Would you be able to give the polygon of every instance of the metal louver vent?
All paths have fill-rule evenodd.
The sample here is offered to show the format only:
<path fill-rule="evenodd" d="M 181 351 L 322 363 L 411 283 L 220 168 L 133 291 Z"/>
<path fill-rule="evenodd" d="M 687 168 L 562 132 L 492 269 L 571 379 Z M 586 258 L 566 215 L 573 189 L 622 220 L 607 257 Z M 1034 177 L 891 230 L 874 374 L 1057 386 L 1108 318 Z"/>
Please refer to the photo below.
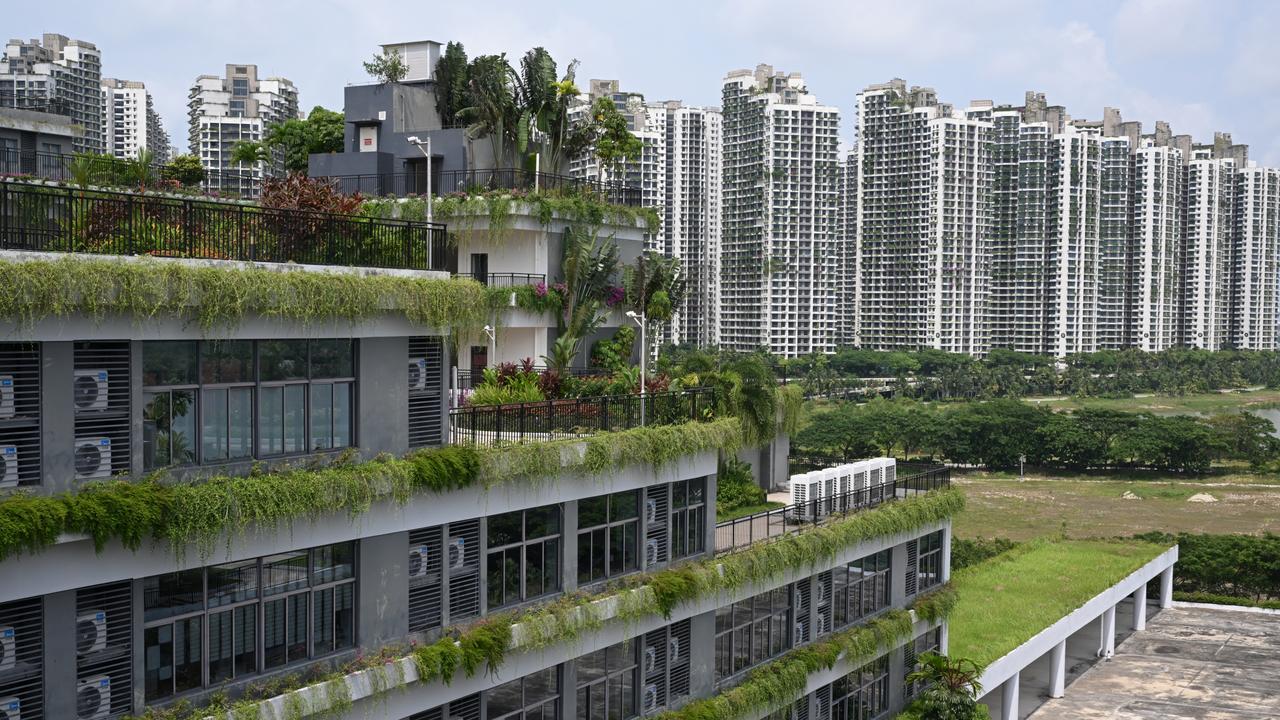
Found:
<path fill-rule="evenodd" d="M 918 572 L 918 540 L 910 540 L 906 545 L 907 563 L 906 561 L 905 593 L 908 597 L 917 594 Z"/>
<path fill-rule="evenodd" d="M 43 605 L 40 597 L 0 604 L 0 718 L 7 711 L 23 720 L 44 720 L 44 699 L 43 666 L 44 650 Z"/>
<path fill-rule="evenodd" d="M 474 519 L 445 525 L 445 544 L 442 556 L 448 596 L 448 623 L 479 616 L 481 595 L 480 588 L 480 520 Z"/>
<path fill-rule="evenodd" d="M 76 480 L 100 479 L 131 471 L 130 419 L 130 345 L 128 341 L 76 342 L 74 346 L 74 372 L 71 378 L 75 416 L 74 423 L 75 435 L 74 463 Z"/>
<path fill-rule="evenodd" d="M 87 720 L 106 720 L 124 717 L 132 712 L 133 693 L 132 668 L 132 586 L 129 580 L 78 590 L 76 597 L 76 629 L 77 673 L 76 700 L 78 717 Z"/>
<path fill-rule="evenodd" d="M 442 528 L 434 527 L 410 531 L 408 554 L 409 631 L 418 632 L 440 627 L 442 623 L 442 599 L 443 579 L 441 573 L 445 549 L 442 538 Z"/>
<path fill-rule="evenodd" d="M 443 440 L 443 413 L 442 382 L 443 342 L 441 337 L 415 337 L 408 340 L 408 434 L 410 447 L 418 447 L 440 445 Z"/>
<path fill-rule="evenodd" d="M 817 625 L 815 637 L 820 637 L 831 632 L 833 628 L 833 608 L 832 603 L 833 589 L 833 572 L 829 570 L 817 575 L 817 597 L 814 602 L 817 618 Z"/>
<path fill-rule="evenodd" d="M 691 621 L 687 619 L 672 625 L 670 629 L 670 638 L 668 644 L 668 661 L 670 669 L 670 690 L 669 695 L 672 700 L 686 696 L 690 693 Z"/>
<path fill-rule="evenodd" d="M 480 720 L 480 694 L 474 694 L 431 709 L 410 715 L 406 720 Z"/>
<path fill-rule="evenodd" d="M 0 488 L 39 484 L 41 480 L 41 421 L 40 404 L 41 359 L 39 343 L 0 343 Z"/>
<path fill-rule="evenodd" d="M 645 489 L 644 521 L 645 532 L 644 565 L 646 569 L 666 563 L 669 557 L 669 524 L 670 490 L 666 484 Z"/>
<path fill-rule="evenodd" d="M 668 684 L 667 671 L 667 663 L 669 628 L 662 628 L 645 634 L 641 661 L 643 682 L 642 687 L 642 710 L 647 714 L 655 712 L 666 705 Z"/>

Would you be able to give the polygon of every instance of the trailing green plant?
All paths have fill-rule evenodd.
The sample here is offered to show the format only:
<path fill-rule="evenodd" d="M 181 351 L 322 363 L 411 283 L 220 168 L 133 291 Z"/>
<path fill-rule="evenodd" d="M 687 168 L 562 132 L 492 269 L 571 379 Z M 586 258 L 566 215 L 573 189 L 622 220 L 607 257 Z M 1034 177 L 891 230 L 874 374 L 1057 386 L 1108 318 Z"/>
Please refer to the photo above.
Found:
<path fill-rule="evenodd" d="M 912 605 L 912 609 L 918 617 L 931 623 L 938 622 L 947 618 L 955 607 L 958 601 L 958 595 L 954 587 L 949 582 L 916 598 Z"/>
<path fill-rule="evenodd" d="M 570 224 L 584 224 L 594 226 L 610 225 L 632 227 L 642 223 L 646 231 L 652 233 L 660 229 L 661 220 L 654 208 L 619 205 L 587 192 L 499 190 L 495 191 L 454 193 L 433 199 L 433 220 L 448 223 L 451 239 L 475 237 L 476 220 L 486 220 L 491 228 L 503 231 L 510 227 L 515 214 L 529 214 L 545 227 L 557 220 Z M 370 217 L 426 220 L 425 198 L 365 198 L 361 213 Z M 487 239 L 494 237 L 485 230 Z"/>
<path fill-rule="evenodd" d="M 47 318 L 86 315 L 97 320 L 110 315 L 131 316 L 140 323 L 159 317 L 189 318 L 205 330 L 234 325 L 252 314 L 310 324 L 339 321 L 360 322 L 386 312 L 402 313 L 414 325 L 476 331 L 486 320 L 484 287 L 466 279 L 443 279 L 204 266 L 146 260 L 127 261 L 70 255 L 56 260 L 0 261 L 0 319 L 28 326 Z"/>

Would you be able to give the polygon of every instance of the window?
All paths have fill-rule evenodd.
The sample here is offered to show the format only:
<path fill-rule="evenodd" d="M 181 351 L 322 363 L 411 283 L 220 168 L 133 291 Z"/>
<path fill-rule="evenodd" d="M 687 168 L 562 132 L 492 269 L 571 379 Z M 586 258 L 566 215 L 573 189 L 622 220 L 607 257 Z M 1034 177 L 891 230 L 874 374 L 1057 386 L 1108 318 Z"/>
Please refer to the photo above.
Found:
<path fill-rule="evenodd" d="M 640 643 L 629 641 L 624 642 L 593 652 L 577 659 L 577 717 L 581 720 L 624 720 L 638 716 L 636 692 L 638 663 L 636 654 Z"/>
<path fill-rule="evenodd" d="M 705 550 L 706 528 L 705 477 L 672 483 L 671 526 L 672 547 L 671 556 L 673 560 L 679 558 L 700 554 Z"/>
<path fill-rule="evenodd" d="M 785 586 L 716 610 L 715 662 L 715 679 L 719 682 L 781 653 L 790 646 L 791 586 Z"/>
<path fill-rule="evenodd" d="M 488 586 L 488 609 L 493 609 L 546 595 L 559 589 L 560 531 L 560 505 L 550 505 L 539 508 L 496 515 L 488 518 L 488 552 L 486 559 Z"/>
<path fill-rule="evenodd" d="M 485 693 L 488 720 L 559 720 L 559 684 L 558 669 L 554 667 L 500 685 Z"/>
<path fill-rule="evenodd" d="M 888 669 L 888 657 L 885 656 L 866 664 L 857 670 L 835 681 L 832 685 L 832 720 L 870 720 L 887 712 L 889 704 Z"/>
<path fill-rule="evenodd" d="M 918 550 L 919 556 L 917 564 L 918 582 L 917 591 L 921 591 L 942 582 L 942 557 L 943 531 L 939 530 L 919 539 Z"/>
<path fill-rule="evenodd" d="M 354 348 L 351 340 L 280 341 L 157 341 L 143 343 L 144 403 L 144 466 L 148 469 L 187 464 L 207 464 L 343 448 L 353 444 Z"/>
<path fill-rule="evenodd" d="M 918 658 L 928 653 L 940 653 L 941 643 L 941 628 L 937 627 L 924 633 L 904 646 L 904 680 L 919 668 Z M 914 697 L 924 686 L 920 683 L 909 683 L 904 686 L 906 698 Z"/>
<path fill-rule="evenodd" d="M 580 501 L 578 514 L 580 530 L 578 536 L 578 581 L 581 585 L 638 570 L 639 516 L 639 491 L 629 491 Z"/>
<path fill-rule="evenodd" d="M 145 699 L 151 702 L 306 659 L 319 657 L 354 646 L 355 546 L 351 542 L 261 558 L 148 577 L 143 580 Z"/>
<path fill-rule="evenodd" d="M 890 565 L 891 551 L 886 550 L 856 560 L 843 567 L 836 568 L 832 571 L 834 590 L 833 594 L 835 615 L 834 626 L 840 628 L 889 606 L 890 598 Z"/>

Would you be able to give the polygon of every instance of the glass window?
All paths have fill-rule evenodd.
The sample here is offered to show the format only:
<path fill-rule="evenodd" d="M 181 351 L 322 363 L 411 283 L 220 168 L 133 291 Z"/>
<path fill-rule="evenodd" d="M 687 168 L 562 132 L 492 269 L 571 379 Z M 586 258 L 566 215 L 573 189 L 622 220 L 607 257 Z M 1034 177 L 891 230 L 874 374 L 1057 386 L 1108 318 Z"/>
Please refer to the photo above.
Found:
<path fill-rule="evenodd" d="M 350 414 L 351 383 L 346 383 L 311 383 L 311 427 L 312 449 L 319 450 L 345 447 L 351 445 L 350 430 L 351 423 Z"/>
<path fill-rule="evenodd" d="M 302 550 L 267 557 L 263 559 L 262 572 L 263 594 L 269 596 L 307 587 L 308 573 L 308 551 Z"/>
<path fill-rule="evenodd" d="M 706 529 L 705 478 L 672 483 L 671 530 L 671 551 L 672 559 L 676 559 L 698 555 L 705 551 Z"/>
<path fill-rule="evenodd" d="M 484 693 L 488 720 L 559 720 L 559 674 L 556 666 L 513 681 L 499 685 Z"/>
<path fill-rule="evenodd" d="M 791 604 L 792 586 L 785 586 L 718 609 L 716 613 L 715 658 L 715 679 L 719 682 L 784 652 L 791 645 Z"/>
<path fill-rule="evenodd" d="M 143 345 L 143 386 L 154 386 L 192 385 L 196 383 L 198 358 L 196 341 L 145 341 Z"/>
<path fill-rule="evenodd" d="M 588 654 L 577 659 L 577 717 L 581 720 L 625 720 L 638 716 L 636 691 L 638 679 L 637 649 L 641 643 L 626 641 Z"/>
<path fill-rule="evenodd" d="M 327 339 L 310 341 L 310 358 L 311 366 L 310 377 L 314 379 L 349 378 L 354 376 L 353 345 L 352 340 L 340 339 Z"/>
<path fill-rule="evenodd" d="M 584 500 L 579 503 L 578 574 L 579 584 L 585 584 L 639 570 L 639 520 L 638 515 L 639 491 L 631 491 Z"/>
<path fill-rule="evenodd" d="M 312 585 L 325 584 L 354 577 L 354 543 L 348 542 L 313 549 L 314 565 Z"/>
<path fill-rule="evenodd" d="M 918 545 L 917 580 L 917 593 L 942 582 L 942 557 L 943 531 L 938 531 L 919 538 Z"/>
<path fill-rule="evenodd" d="M 201 630 L 202 618 L 194 617 L 147 629 L 143 632 L 146 648 L 144 660 L 144 693 L 147 701 L 165 698 L 200 687 L 202 683 L 202 637 Z"/>
<path fill-rule="evenodd" d="M 238 603 L 258 597 L 258 564 L 255 559 L 233 563 L 208 567 L 208 606 L 212 608 Z"/>
<path fill-rule="evenodd" d="M 832 571 L 833 581 L 834 627 L 841 627 L 887 608 L 890 600 L 890 551 L 886 550 L 856 560 Z"/>
<path fill-rule="evenodd" d="M 143 427 L 143 439 L 144 469 L 149 470 L 176 465 L 195 463 L 196 421 L 195 391 L 187 390 L 144 392 Z"/>
<path fill-rule="evenodd" d="M 306 386 L 302 384 L 262 387 L 260 391 L 259 412 L 259 452 L 263 455 L 296 454 L 305 451 L 306 415 Z"/>
<path fill-rule="evenodd" d="M 560 505 L 552 505 L 494 516 L 488 519 L 489 552 L 486 557 L 486 574 L 488 582 L 488 599 L 490 609 L 524 601 L 557 591 L 560 586 Z"/>
<path fill-rule="evenodd" d="M 253 343 L 249 341 L 211 341 L 203 344 L 200 366 L 200 382 L 206 384 L 215 384 L 249 382 L 254 381 L 253 362 Z"/>
<path fill-rule="evenodd" d="M 196 569 L 158 575 L 145 578 L 143 584 L 144 617 L 146 621 L 151 621 L 202 610 L 204 606 L 204 573 L 202 569 Z"/>
<path fill-rule="evenodd" d="M 275 341 L 259 341 L 259 379 L 264 382 L 275 381 L 304 380 L 307 378 L 307 340 L 277 340 Z"/>

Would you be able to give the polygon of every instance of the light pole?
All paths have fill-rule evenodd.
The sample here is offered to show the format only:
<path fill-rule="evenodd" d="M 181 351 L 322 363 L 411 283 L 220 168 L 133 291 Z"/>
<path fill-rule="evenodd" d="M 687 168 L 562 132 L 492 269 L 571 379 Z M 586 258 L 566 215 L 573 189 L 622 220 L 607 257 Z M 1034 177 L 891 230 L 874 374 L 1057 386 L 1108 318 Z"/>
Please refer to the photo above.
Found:
<path fill-rule="evenodd" d="M 640 339 L 642 348 L 640 360 L 640 395 L 641 399 L 640 414 L 640 422 L 641 426 L 645 426 L 646 366 L 647 353 L 646 330 L 646 319 L 644 313 L 637 314 L 635 311 L 627 311 L 626 316 L 630 318 L 638 324 L 640 328 Z"/>
<path fill-rule="evenodd" d="M 409 136 L 406 141 L 415 146 L 424 154 L 427 159 L 426 215 L 426 220 L 430 223 L 433 219 L 433 215 L 432 164 L 433 160 L 431 152 L 431 139 L 429 135 L 424 143 L 418 136 Z"/>
<path fill-rule="evenodd" d="M 483 330 L 489 340 L 490 351 L 487 358 L 486 367 L 493 367 L 496 354 L 496 332 L 493 326 L 489 325 L 484 325 Z"/>

